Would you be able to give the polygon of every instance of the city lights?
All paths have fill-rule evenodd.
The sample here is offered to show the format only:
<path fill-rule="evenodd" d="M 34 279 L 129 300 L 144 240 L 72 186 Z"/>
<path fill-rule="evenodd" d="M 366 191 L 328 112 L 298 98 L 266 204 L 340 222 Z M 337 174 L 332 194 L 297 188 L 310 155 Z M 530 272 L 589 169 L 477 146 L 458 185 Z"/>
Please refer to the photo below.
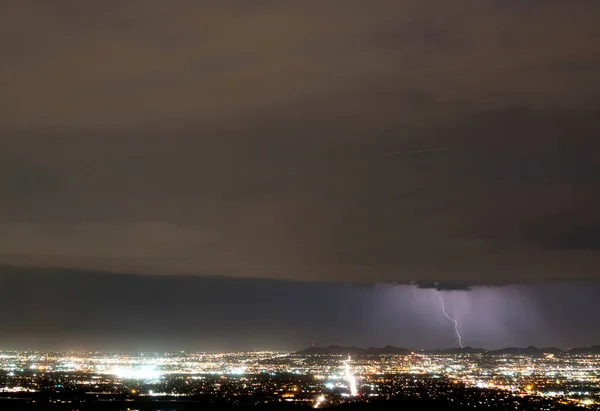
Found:
<path fill-rule="evenodd" d="M 148 380 L 160 378 L 161 373 L 151 366 L 150 368 L 141 368 L 137 369 L 133 368 L 118 368 L 110 373 L 113 374 L 120 378 L 125 379 L 141 379 Z"/>
<path fill-rule="evenodd" d="M 189 397 L 199 394 L 229 398 L 236 401 L 246 397 L 249 402 L 258 392 L 266 402 L 295 402 L 315 408 L 323 408 L 345 402 L 383 400 L 406 397 L 437 399 L 469 406 L 473 405 L 489 407 L 510 403 L 527 410 L 560 410 L 569 405 L 591 408 L 598 407 L 600 402 L 600 354 L 560 352 L 550 355 L 460 350 L 456 351 L 424 351 L 405 354 L 345 355 L 338 353 L 277 352 L 257 351 L 222 353 L 119 353 L 75 352 L 71 353 L 16 351 L 0 352 L 0 398 L 30 398 L 39 392 L 52 392 L 54 397 L 67 396 L 62 401 L 73 401 L 72 393 L 79 393 L 78 401 L 102 399 L 169 398 Z"/>

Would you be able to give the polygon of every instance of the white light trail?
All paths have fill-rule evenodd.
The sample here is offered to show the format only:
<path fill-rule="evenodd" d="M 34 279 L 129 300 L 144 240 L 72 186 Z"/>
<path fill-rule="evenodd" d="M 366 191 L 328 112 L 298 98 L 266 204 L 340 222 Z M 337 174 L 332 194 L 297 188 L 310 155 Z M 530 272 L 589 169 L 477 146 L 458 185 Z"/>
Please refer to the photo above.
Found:
<path fill-rule="evenodd" d="M 353 375 L 351 371 L 350 366 L 351 357 L 349 356 L 347 361 L 345 363 L 345 376 L 349 386 L 351 396 L 356 396 L 358 393 L 356 379 Z"/>
<path fill-rule="evenodd" d="M 454 323 L 455 332 L 457 337 L 458 345 L 459 343 L 460 348 L 464 348 L 462 342 L 462 338 L 459 331 L 458 321 L 453 318 L 449 316 L 445 309 L 445 302 L 441 294 L 438 290 L 435 290 L 436 294 L 441 302 L 441 306 L 443 314 L 451 321 Z"/>
<path fill-rule="evenodd" d="M 320 395 L 316 400 L 314 406 L 313 404 L 313 408 L 317 408 L 325 401 L 325 397 L 322 395 Z"/>

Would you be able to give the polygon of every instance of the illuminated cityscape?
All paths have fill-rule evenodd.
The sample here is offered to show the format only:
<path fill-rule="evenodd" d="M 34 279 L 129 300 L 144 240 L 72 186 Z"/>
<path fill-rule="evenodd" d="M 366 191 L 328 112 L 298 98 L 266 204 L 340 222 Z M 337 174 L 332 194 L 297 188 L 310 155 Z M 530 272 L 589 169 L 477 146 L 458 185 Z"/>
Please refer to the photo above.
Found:
<path fill-rule="evenodd" d="M 279 1 L 119 0 L 0 0 L 0 411 L 418 411 L 423 410 L 600 411 L 600 272 L 600 0 L 377 0 Z"/>
<path fill-rule="evenodd" d="M 4 403 L 45 401 L 49 404 L 79 404 L 109 400 L 116 404 L 169 401 L 172 408 L 191 400 L 223 401 L 228 404 L 251 405 L 275 403 L 298 403 L 315 408 L 324 408 L 350 402 L 368 402 L 388 400 L 401 397 L 444 401 L 458 406 L 494 409 L 521 409 L 544 410 L 578 407 L 600 409 L 600 354 L 592 353 L 597 349 L 545 352 L 534 348 L 487 351 L 467 348 L 441 351 L 408 351 L 391 347 L 363 350 L 352 347 L 311 348 L 298 352 L 268 352 L 264 351 L 221 353 L 133 353 L 0 351 L 0 400 Z"/>

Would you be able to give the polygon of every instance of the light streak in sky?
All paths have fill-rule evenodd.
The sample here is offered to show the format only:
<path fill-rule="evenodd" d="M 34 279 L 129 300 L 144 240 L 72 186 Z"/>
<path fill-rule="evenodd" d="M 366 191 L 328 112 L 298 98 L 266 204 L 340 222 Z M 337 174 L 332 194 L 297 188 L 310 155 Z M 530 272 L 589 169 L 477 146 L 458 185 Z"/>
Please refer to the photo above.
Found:
<path fill-rule="evenodd" d="M 435 290 L 436 293 L 441 303 L 442 312 L 448 319 L 454 323 L 454 325 L 455 331 L 460 348 L 464 348 L 462 342 L 462 338 L 459 331 L 458 321 L 453 318 L 449 316 L 445 309 L 445 302 L 441 294 L 438 290 Z"/>
<path fill-rule="evenodd" d="M 357 389 L 356 377 L 354 377 L 351 371 L 350 366 L 351 357 L 349 356 L 347 361 L 345 363 L 345 375 L 346 379 L 348 382 L 351 396 L 356 396 L 358 392 Z"/>
<path fill-rule="evenodd" d="M 429 148 L 423 149 L 409 150 L 401 151 L 389 152 L 385 152 L 384 154 L 385 156 L 392 155 L 408 154 L 419 153 L 429 152 L 440 151 L 445 150 L 445 147 L 439 147 L 435 148 Z"/>

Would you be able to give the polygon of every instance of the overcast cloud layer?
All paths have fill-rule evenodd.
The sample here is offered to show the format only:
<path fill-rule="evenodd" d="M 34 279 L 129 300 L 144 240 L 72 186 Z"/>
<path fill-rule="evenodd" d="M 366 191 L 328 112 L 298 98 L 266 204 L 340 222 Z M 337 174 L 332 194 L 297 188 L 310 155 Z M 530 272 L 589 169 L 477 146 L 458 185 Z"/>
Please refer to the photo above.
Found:
<path fill-rule="evenodd" d="M 453 323 L 444 316 L 439 299 L 434 290 L 407 286 L 380 285 L 365 287 L 348 284 L 317 283 L 259 279 L 232 279 L 215 277 L 126 275 L 74 270 L 47 270 L 0 267 L 0 311 L 8 313 L 0 324 L 0 348 L 87 350 L 168 350 L 215 351 L 261 349 L 293 350 L 307 348 L 312 342 L 320 346 L 334 344 L 366 347 L 392 345 L 408 348 L 449 348 L 457 345 Z M 469 292 L 442 291 L 446 311 L 458 321 L 464 345 L 492 349 L 510 346 L 557 346 L 562 348 L 590 346 L 600 342 L 600 328 L 589 326 L 597 321 L 600 305 L 600 283 L 584 284 L 571 281 L 559 283 L 515 284 L 502 287 L 475 287 Z"/>
<path fill-rule="evenodd" d="M 120 1 L 86 2 L 58 1 L 0 2 L 0 262 L 41 267 L 67 267 L 153 274 L 196 274 L 320 281 L 438 281 L 455 284 L 481 284 L 558 279 L 600 279 L 600 1 L 382 1 L 276 2 Z"/>

